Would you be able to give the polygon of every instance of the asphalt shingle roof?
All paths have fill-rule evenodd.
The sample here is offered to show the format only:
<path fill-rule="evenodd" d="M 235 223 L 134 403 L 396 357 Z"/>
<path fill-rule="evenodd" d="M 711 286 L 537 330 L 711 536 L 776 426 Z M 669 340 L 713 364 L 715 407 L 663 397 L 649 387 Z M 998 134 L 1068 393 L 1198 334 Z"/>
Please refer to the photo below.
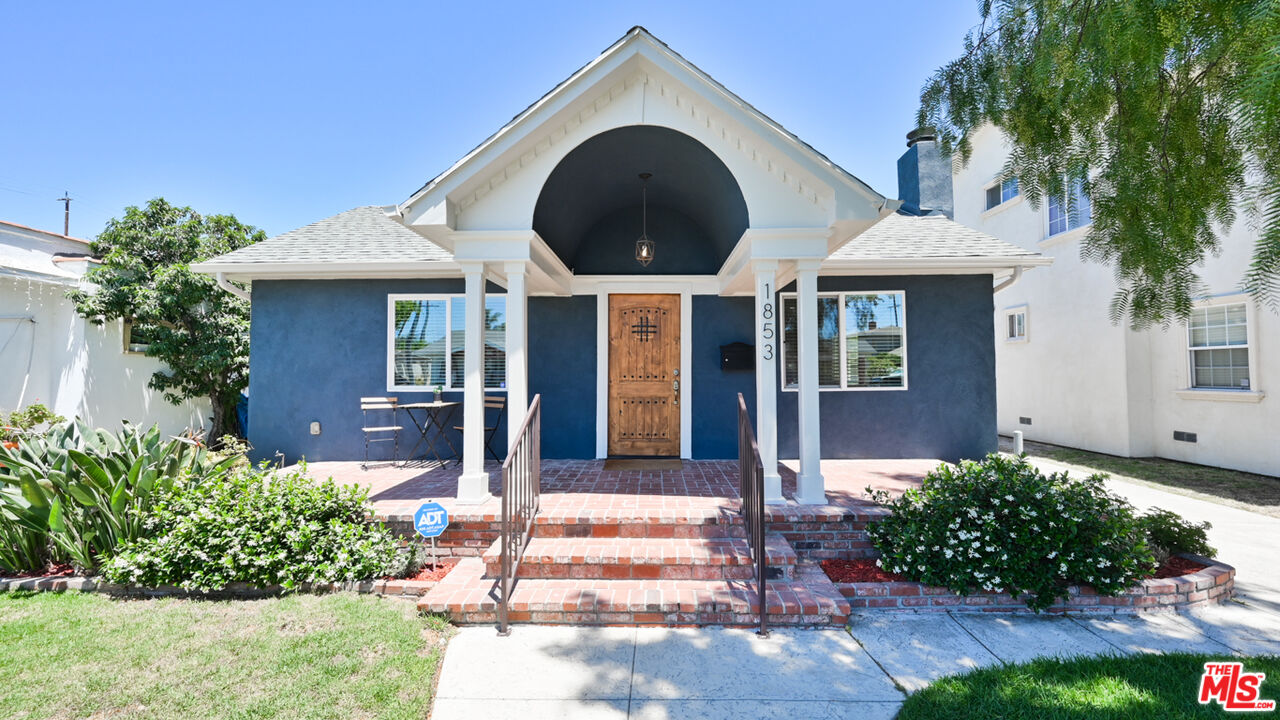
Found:
<path fill-rule="evenodd" d="M 918 216 L 896 213 L 887 217 L 849 242 L 830 257 L 834 260 L 857 260 L 935 258 L 995 257 L 1036 257 L 1040 254 L 1003 241 L 951 220 L 942 215 Z"/>
<path fill-rule="evenodd" d="M 213 259 L 208 262 L 222 264 L 307 263 L 412 262 L 449 261 L 453 258 L 447 251 L 387 216 L 380 206 L 358 207 Z"/>

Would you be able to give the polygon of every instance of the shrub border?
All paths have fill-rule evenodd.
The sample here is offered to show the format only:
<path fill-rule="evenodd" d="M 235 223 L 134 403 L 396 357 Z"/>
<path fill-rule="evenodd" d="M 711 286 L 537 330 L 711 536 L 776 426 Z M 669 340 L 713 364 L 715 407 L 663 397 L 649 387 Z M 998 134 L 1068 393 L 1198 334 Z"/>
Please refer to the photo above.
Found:
<path fill-rule="evenodd" d="M 1234 594 L 1235 568 L 1219 561 L 1192 554 L 1182 554 L 1186 558 L 1208 566 L 1204 569 L 1178 577 L 1163 579 L 1150 578 L 1114 597 L 1101 596 L 1090 586 L 1069 586 L 1065 598 L 1060 597 L 1045 612 L 1056 614 L 1074 613 L 1087 614 L 1128 614 L 1177 611 L 1223 602 Z M 929 586 L 916 582 L 859 582 L 834 584 L 847 600 L 853 612 L 939 612 L 1032 613 L 1022 598 L 1005 593 L 976 593 L 966 596 L 956 595 L 946 588 Z"/>

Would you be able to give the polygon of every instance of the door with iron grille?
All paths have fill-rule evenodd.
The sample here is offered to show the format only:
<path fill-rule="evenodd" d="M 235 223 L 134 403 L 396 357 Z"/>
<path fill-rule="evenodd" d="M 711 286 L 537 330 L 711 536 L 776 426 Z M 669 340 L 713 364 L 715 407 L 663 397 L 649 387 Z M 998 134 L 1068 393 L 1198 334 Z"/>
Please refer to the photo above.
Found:
<path fill-rule="evenodd" d="M 609 402 L 608 453 L 612 456 L 680 457 L 680 443 L 680 296 L 667 294 L 614 294 L 609 296 Z"/>

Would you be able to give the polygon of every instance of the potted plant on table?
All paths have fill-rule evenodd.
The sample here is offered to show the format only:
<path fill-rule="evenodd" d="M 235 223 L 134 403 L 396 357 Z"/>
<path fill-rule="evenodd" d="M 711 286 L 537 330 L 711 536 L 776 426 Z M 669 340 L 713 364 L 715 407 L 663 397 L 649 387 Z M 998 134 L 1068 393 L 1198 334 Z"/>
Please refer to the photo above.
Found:
<path fill-rule="evenodd" d="M 443 385 L 437 384 L 434 388 L 434 403 L 440 403 L 442 400 Z"/>

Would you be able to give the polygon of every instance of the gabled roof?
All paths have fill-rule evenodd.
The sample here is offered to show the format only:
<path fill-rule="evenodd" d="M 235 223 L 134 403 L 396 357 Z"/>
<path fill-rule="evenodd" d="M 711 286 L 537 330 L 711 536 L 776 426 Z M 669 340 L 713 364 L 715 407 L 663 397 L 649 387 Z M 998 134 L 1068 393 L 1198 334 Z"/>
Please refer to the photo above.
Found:
<path fill-rule="evenodd" d="M 427 239 L 390 218 L 380 206 L 366 206 L 352 209 L 199 264 L 196 269 L 211 269 L 213 265 L 223 272 L 233 272 L 232 266 L 248 270 L 254 265 L 291 263 L 312 265 L 319 264 L 345 265 L 376 262 L 449 262 L 452 258 L 450 254 Z"/>
<path fill-rule="evenodd" d="M 942 214 L 921 216 L 896 213 L 888 216 L 845 245 L 829 258 L 834 261 L 987 258 L 1017 260 L 1027 259 L 1027 265 L 1042 264 L 1039 260 L 1047 260 L 1041 254 L 1001 240 L 949 219 Z"/>
<path fill-rule="evenodd" d="M 636 25 L 598 56 L 559 83 L 447 169 L 423 185 L 398 207 L 404 208 L 447 181 L 505 136 L 514 131 L 541 107 L 567 91 L 570 86 L 597 66 L 608 61 L 640 43 L 646 43 L 713 88 L 715 92 L 756 120 L 768 129 L 794 144 L 801 152 L 864 195 L 882 202 L 897 203 L 894 199 L 888 198 L 823 154 L 733 92 L 681 55 L 642 26 Z"/>

